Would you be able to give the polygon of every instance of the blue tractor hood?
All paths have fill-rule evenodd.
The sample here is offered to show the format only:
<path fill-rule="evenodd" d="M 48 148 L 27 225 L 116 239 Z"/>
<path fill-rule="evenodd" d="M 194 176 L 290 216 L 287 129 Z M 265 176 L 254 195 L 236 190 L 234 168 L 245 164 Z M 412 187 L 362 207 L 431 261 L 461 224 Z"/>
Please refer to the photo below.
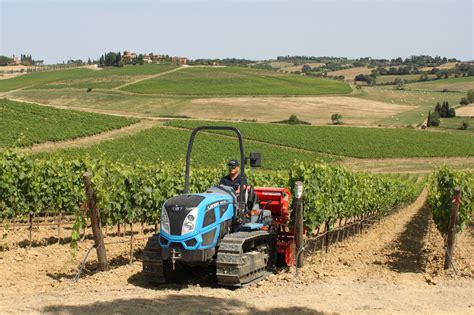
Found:
<path fill-rule="evenodd" d="M 210 189 L 208 193 L 186 194 L 178 195 L 167 200 L 164 205 L 162 211 L 162 224 L 160 230 L 160 242 L 163 247 L 167 247 L 171 243 L 179 243 L 185 248 L 198 248 L 215 246 L 219 236 L 222 235 L 221 229 L 228 227 L 234 215 L 234 211 L 236 203 L 235 194 L 218 189 L 214 190 Z M 169 223 L 167 226 L 163 221 L 167 219 Z"/>

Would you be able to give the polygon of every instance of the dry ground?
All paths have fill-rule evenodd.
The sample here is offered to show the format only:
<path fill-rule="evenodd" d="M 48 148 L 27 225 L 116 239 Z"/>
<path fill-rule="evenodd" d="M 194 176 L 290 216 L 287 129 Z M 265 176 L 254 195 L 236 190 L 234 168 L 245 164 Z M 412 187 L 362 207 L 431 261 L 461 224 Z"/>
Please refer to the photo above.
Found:
<path fill-rule="evenodd" d="M 328 75 L 336 76 L 343 75 L 345 78 L 345 80 L 353 81 L 357 75 L 362 74 L 371 74 L 371 73 L 373 69 L 366 67 L 355 67 L 353 68 L 352 68 L 328 72 Z"/>
<path fill-rule="evenodd" d="M 474 168 L 474 157 L 455 157 L 451 158 L 441 157 L 432 157 L 428 158 L 397 158 L 369 159 L 346 158 L 340 162 L 335 162 L 355 171 L 366 171 L 376 173 L 404 173 L 423 174 L 432 172 L 435 168 L 443 165 L 447 165 L 454 168 L 465 169 Z"/>
<path fill-rule="evenodd" d="M 68 314 L 131 313 L 144 314 L 153 313 L 178 314 L 197 313 L 201 314 L 220 313 L 245 314 L 249 313 L 276 314 L 395 313 L 441 313 L 472 314 L 474 306 L 472 270 L 474 231 L 472 224 L 459 238 L 455 258 L 458 275 L 433 271 L 442 257 L 442 239 L 432 225 L 428 210 L 423 206 L 426 196 L 426 190 L 414 204 L 391 215 L 358 235 L 331 247 L 328 254 L 317 253 L 307 254 L 306 265 L 296 276 L 294 270 L 279 272 L 253 286 L 237 290 L 230 290 L 217 287 L 205 270 L 193 270 L 188 276 L 191 280 L 180 283 L 150 287 L 140 274 L 141 266 L 139 262 L 129 265 L 129 247 L 127 243 L 107 246 L 107 253 L 114 269 L 105 273 L 94 273 L 95 263 L 95 253 L 91 254 L 84 276 L 77 283 L 71 280 L 81 259 L 93 242 L 88 239 L 81 243 L 76 258 L 71 260 L 67 243 L 60 245 L 56 244 L 56 231 L 48 229 L 34 232 L 35 243 L 31 249 L 14 248 L 0 253 L 0 313 L 41 313 Z M 27 230 L 16 230 L 7 237 L 6 241 L 26 244 Z M 145 240 L 139 240 L 136 245 L 135 257 L 140 259 Z M 106 241 L 128 240 L 130 236 L 122 237 L 113 236 L 110 231 Z"/>
<path fill-rule="evenodd" d="M 465 117 L 474 117 L 474 104 L 469 104 L 471 105 L 463 106 L 456 108 L 456 116 Z"/>
<path fill-rule="evenodd" d="M 330 116 L 336 112 L 342 114 L 344 123 L 348 125 L 370 125 L 383 118 L 405 111 L 414 109 L 413 106 L 394 104 L 365 100 L 353 97 L 335 97 L 260 97 L 216 98 L 196 99 L 191 101 L 189 106 L 184 107 L 180 113 L 194 118 L 215 119 L 226 117 L 232 117 L 232 119 L 256 118 L 260 122 L 269 122 L 287 119 L 290 115 L 295 114 L 301 119 L 308 121 L 314 124 L 327 124 L 331 123 Z"/>
<path fill-rule="evenodd" d="M 439 70 L 444 70 L 454 68 L 456 66 L 456 62 L 453 62 L 449 63 L 443 64 L 435 68 L 441 69 Z M 423 71 L 430 71 L 434 68 L 432 67 L 424 67 L 419 70 Z"/>
<path fill-rule="evenodd" d="M 20 101 L 30 102 L 62 108 L 66 108 L 121 115 L 132 115 L 136 117 L 171 116 L 188 116 L 195 119 L 230 119 L 235 120 L 256 119 L 260 122 L 269 122 L 287 119 L 291 115 L 296 114 L 299 118 L 315 124 L 329 124 L 331 115 L 336 112 L 342 113 L 343 121 L 346 125 L 359 125 L 363 126 L 376 125 L 378 121 L 392 117 L 417 108 L 417 106 L 396 104 L 396 102 L 391 103 L 344 96 L 292 97 L 229 97 L 211 98 L 159 97 L 136 95 L 128 95 L 122 91 L 98 91 L 91 93 L 63 90 L 58 91 L 41 91 L 31 90 L 12 93 L 9 98 Z"/>

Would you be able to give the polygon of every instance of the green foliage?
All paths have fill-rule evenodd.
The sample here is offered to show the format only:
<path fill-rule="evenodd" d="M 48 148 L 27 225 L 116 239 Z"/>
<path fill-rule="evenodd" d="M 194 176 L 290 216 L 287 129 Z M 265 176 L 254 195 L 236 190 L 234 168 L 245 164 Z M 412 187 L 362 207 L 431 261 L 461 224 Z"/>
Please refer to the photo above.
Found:
<path fill-rule="evenodd" d="M 161 209 L 165 200 L 184 191 L 184 165 L 164 163 L 160 161 L 152 165 L 139 162 L 131 166 L 116 162 L 86 158 L 79 160 L 69 161 L 53 158 L 46 160 L 34 160 L 29 156 L 6 150 L 0 157 L 0 192 L 2 196 L 0 203 L 0 219 L 24 217 L 31 211 L 37 213 L 46 209 L 52 212 L 58 212 L 75 215 L 76 220 L 73 226 L 72 237 L 73 249 L 79 236 L 79 230 L 85 226 L 87 216 L 84 205 L 85 195 L 83 177 L 86 172 L 92 175 L 91 181 L 97 197 L 97 204 L 102 224 L 110 226 L 120 223 L 130 223 L 145 222 L 152 224 L 159 221 Z M 390 176 L 380 176 L 350 172 L 342 168 L 319 164 L 300 163 L 293 166 L 289 172 L 248 172 L 248 182 L 256 186 L 294 187 L 295 181 L 301 180 L 305 183 L 306 224 L 312 231 L 324 223 L 333 224 L 337 219 L 360 217 L 372 214 L 383 215 L 396 206 L 414 199 L 421 187 L 413 181 Z M 216 168 L 193 168 L 191 173 L 190 192 L 202 192 L 216 184 L 225 172 L 224 166 Z"/>
<path fill-rule="evenodd" d="M 301 124 L 306 125 L 310 125 L 310 123 L 299 119 L 296 115 L 292 115 L 288 118 L 290 119 L 274 122 L 275 123 L 287 124 L 294 125 Z"/>
<path fill-rule="evenodd" d="M 10 63 L 12 59 L 10 57 L 4 56 L 0 56 L 0 66 L 6 66 L 10 64 L 8 63 Z"/>
<path fill-rule="evenodd" d="M 469 123 L 466 121 L 462 121 L 459 128 L 461 130 L 467 130 L 469 127 Z"/>
<path fill-rule="evenodd" d="M 372 75 L 358 74 L 354 79 L 354 81 L 358 81 L 365 82 L 369 85 L 375 85 L 376 83 L 376 77 Z"/>
<path fill-rule="evenodd" d="M 436 113 L 442 118 L 448 118 L 455 117 L 455 109 L 450 107 L 448 102 L 447 101 L 443 101 L 442 105 L 438 102 L 435 107 L 435 113 Z"/>
<path fill-rule="evenodd" d="M 269 71 L 237 67 L 214 68 L 210 67 L 190 67 L 166 75 L 146 80 L 122 88 L 130 92 L 143 93 L 178 95 L 313 95 L 336 94 L 346 94 L 351 92 L 350 86 L 346 83 L 323 79 L 289 74 L 285 74 Z"/>
<path fill-rule="evenodd" d="M 339 113 L 334 113 L 331 115 L 331 119 L 332 123 L 337 125 L 342 124 L 342 115 Z"/>
<path fill-rule="evenodd" d="M 231 121 L 224 124 L 239 128 L 245 138 L 290 147 L 316 152 L 325 153 L 341 156 L 348 156 L 364 158 L 450 156 L 474 156 L 474 139 L 473 135 L 450 132 L 437 133 L 434 137 L 432 133 L 422 131 L 397 128 L 363 128 L 345 127 L 337 128 L 326 126 L 281 125 L 243 122 L 237 123 Z M 222 124 L 222 122 L 184 121 L 176 120 L 166 124 L 171 126 L 191 129 L 203 125 L 215 125 Z"/>
<path fill-rule="evenodd" d="M 325 223 L 332 225 L 339 219 L 359 218 L 371 215 L 383 215 L 396 206 L 414 200 L 420 191 L 421 187 L 415 183 L 388 176 L 359 173 L 354 173 L 340 167 L 331 166 L 320 164 L 308 164 L 302 163 L 294 166 L 290 171 L 289 180 L 289 187 L 295 187 L 295 181 L 303 181 L 304 187 L 305 223 L 310 232 L 314 231 Z"/>
<path fill-rule="evenodd" d="M 104 158 L 130 164 L 140 161 L 154 163 L 159 160 L 170 163 L 185 159 L 187 146 L 191 132 L 183 129 L 156 127 L 139 132 L 133 135 L 122 137 L 109 141 L 105 141 L 87 148 L 69 149 L 57 151 L 51 154 L 68 159 L 78 159 L 87 154 L 91 156 Z M 216 134 L 202 133 L 197 136 L 193 151 L 192 161 L 194 166 L 207 167 L 226 164 L 223 162 L 239 156 L 238 142 L 234 135 L 228 137 Z M 244 140 L 245 152 L 261 152 L 264 158 L 263 168 L 268 169 L 288 169 L 295 160 L 308 161 L 323 160 L 330 161 L 335 158 L 325 157 L 315 152 L 304 152 L 290 148 L 278 147 L 265 143 L 261 143 Z M 49 158 L 51 153 L 39 154 L 40 158 Z"/>
<path fill-rule="evenodd" d="M 467 93 L 467 99 L 469 102 L 470 103 L 474 103 L 474 89 L 470 89 Z"/>
<path fill-rule="evenodd" d="M 404 80 L 400 78 L 396 78 L 395 81 L 396 86 L 395 89 L 398 90 L 404 90 L 405 88 L 405 82 Z"/>
<path fill-rule="evenodd" d="M 457 186 L 461 187 L 461 202 L 458 215 L 457 226 L 458 231 L 462 229 L 469 222 L 474 209 L 474 171 L 456 171 L 445 166 L 436 170 L 431 176 L 429 183 L 429 188 L 428 203 L 433 213 L 433 218 L 438 229 L 445 234 L 448 228 L 452 203 L 454 188 Z"/>
<path fill-rule="evenodd" d="M 22 146 L 49 141 L 55 141 L 76 138 L 96 134 L 105 131 L 123 127 L 139 121 L 136 119 L 131 119 L 114 116 L 68 110 L 57 109 L 49 107 L 32 104 L 0 99 L 0 148 L 12 146 L 17 142 L 18 138 L 22 138 L 19 144 Z"/>
<path fill-rule="evenodd" d="M 428 121 L 428 127 L 432 127 L 430 126 L 436 127 L 440 126 L 440 118 L 439 113 L 435 111 L 436 112 L 430 113 L 429 112 Z"/>
<path fill-rule="evenodd" d="M 459 103 L 461 104 L 459 105 L 466 105 L 470 104 L 469 99 L 468 101 L 467 97 L 462 97 Z"/>
<path fill-rule="evenodd" d="M 31 212 L 37 213 L 44 210 L 49 209 L 53 212 L 73 213 L 79 206 L 83 199 L 84 194 L 81 188 L 81 177 L 84 170 L 84 163 L 76 161 L 64 161 L 60 159 L 56 159 L 44 161 L 35 161 L 29 156 L 17 153 L 13 151 L 7 150 L 0 155 L 0 194 L 2 197 L 0 201 L 0 219 L 19 217 L 25 217 Z"/>

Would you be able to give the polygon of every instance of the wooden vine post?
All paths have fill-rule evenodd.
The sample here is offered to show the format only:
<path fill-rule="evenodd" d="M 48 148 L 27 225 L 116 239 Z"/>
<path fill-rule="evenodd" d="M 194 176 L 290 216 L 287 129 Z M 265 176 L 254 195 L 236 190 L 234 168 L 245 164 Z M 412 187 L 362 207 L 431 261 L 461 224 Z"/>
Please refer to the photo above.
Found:
<path fill-rule="evenodd" d="M 444 265 L 444 269 L 451 269 L 454 250 L 456 236 L 457 222 L 458 213 L 461 201 L 461 187 L 454 187 L 454 193 L 452 203 L 451 213 L 449 223 L 447 234 L 446 248 Z"/>
<path fill-rule="evenodd" d="M 92 187 L 91 179 L 92 175 L 90 172 L 85 172 L 83 176 L 89 212 L 94 239 L 95 245 L 96 250 L 99 263 L 99 270 L 104 271 L 108 271 L 109 267 L 106 255 L 106 252 L 101 227 L 99 211 L 96 205 L 96 196 L 95 192 Z"/>
<path fill-rule="evenodd" d="M 29 212 L 29 228 L 28 226 L 29 234 L 29 246 L 31 249 L 32 243 L 32 237 L 33 221 L 33 212 Z"/>
<path fill-rule="evenodd" d="M 304 263 L 303 241 L 304 241 L 304 218 L 303 195 L 303 182 L 297 181 L 295 188 L 295 222 L 295 245 L 296 256 L 295 254 L 296 262 L 296 267 L 299 268 L 303 267 Z"/>

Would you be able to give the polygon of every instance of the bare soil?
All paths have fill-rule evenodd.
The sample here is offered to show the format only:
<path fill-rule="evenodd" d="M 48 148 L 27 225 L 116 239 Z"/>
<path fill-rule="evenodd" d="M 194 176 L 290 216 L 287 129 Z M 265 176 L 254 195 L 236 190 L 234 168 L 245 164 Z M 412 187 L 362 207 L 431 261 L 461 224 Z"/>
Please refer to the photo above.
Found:
<path fill-rule="evenodd" d="M 456 116 L 465 117 L 474 117 L 474 104 L 470 104 L 470 105 L 463 106 L 456 108 Z"/>
<path fill-rule="evenodd" d="M 474 157 L 433 157 L 429 158 L 392 158 L 370 159 L 347 158 L 337 163 L 355 171 L 366 171 L 376 173 L 402 173 L 423 174 L 431 172 L 437 167 L 444 165 L 448 165 L 452 167 L 461 169 L 474 168 Z"/>
<path fill-rule="evenodd" d="M 371 73 L 373 69 L 366 67 L 355 67 L 353 68 L 352 68 L 328 72 L 328 75 L 335 76 L 344 75 L 346 81 L 347 80 L 354 81 L 355 77 L 360 74 L 371 74 Z"/>
<path fill-rule="evenodd" d="M 57 231 L 53 228 L 41 227 L 33 232 L 35 241 L 32 248 L 27 249 L 27 230 L 18 227 L 2 241 L 12 246 L 0 253 L 0 313 L 42 313 L 65 314 L 128 313 L 146 314 L 150 313 L 197 314 L 221 313 L 244 314 L 277 314 L 400 313 L 443 313 L 472 314 L 474 304 L 472 271 L 474 230 L 472 225 L 459 236 L 455 259 L 458 274 L 440 272 L 437 267 L 438 261 L 442 260 L 442 239 L 431 223 L 428 210 L 424 206 L 426 190 L 413 204 L 392 214 L 359 234 L 331 246 L 327 254 L 319 252 L 307 253 L 305 267 L 296 273 L 294 269 L 279 271 L 255 285 L 241 289 L 233 290 L 217 287 L 207 268 L 189 270 L 185 280 L 180 283 L 150 287 L 142 276 L 140 259 L 145 242 L 143 238 L 151 235 L 150 230 L 143 234 L 138 226 L 134 227 L 136 242 L 133 256 L 139 261 L 129 264 L 129 246 L 128 242 L 107 245 L 107 254 L 112 267 L 112 271 L 99 273 L 94 271 L 96 267 L 96 258 L 94 250 L 90 255 L 84 274 L 77 283 L 72 280 L 83 257 L 92 244 L 90 236 L 80 243 L 76 256 L 71 258 L 67 237 L 61 245 L 57 243 Z M 115 227 L 106 238 L 106 242 L 128 241 L 130 236 L 117 236 Z M 12 243 L 23 246 L 17 249 Z"/>
<path fill-rule="evenodd" d="M 453 62 L 449 63 L 443 64 L 435 68 L 441 69 L 439 70 L 444 70 L 454 68 L 456 66 L 456 62 Z M 430 71 L 435 67 L 424 67 L 419 70 L 423 71 Z"/>

